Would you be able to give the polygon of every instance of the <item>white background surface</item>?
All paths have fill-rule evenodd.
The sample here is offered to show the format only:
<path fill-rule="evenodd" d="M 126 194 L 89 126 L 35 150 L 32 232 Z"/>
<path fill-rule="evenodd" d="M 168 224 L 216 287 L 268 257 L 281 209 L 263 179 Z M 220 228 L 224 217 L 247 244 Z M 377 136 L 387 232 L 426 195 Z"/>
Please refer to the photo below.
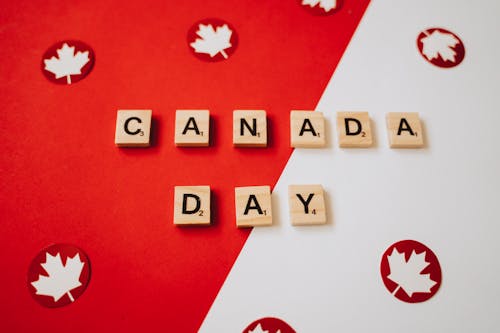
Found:
<path fill-rule="evenodd" d="M 499 94 L 500 62 L 500 1 L 381 1 L 373 0 L 316 109 L 327 116 L 328 147 L 324 149 L 296 149 L 273 192 L 274 227 L 254 229 L 201 328 L 201 332 L 240 332 L 251 322 L 261 317 L 275 316 L 284 319 L 299 332 L 496 332 L 500 324 L 500 259 L 500 138 L 498 132 L 500 121 Z M 414 239 L 430 247 L 440 260 L 443 277 L 441 288 L 428 302 L 408 305 L 393 297 L 383 284 L 379 269 L 382 253 L 393 243 L 404 239 Z M 292 228 L 289 221 L 287 190 L 289 184 L 323 184 L 327 194 L 328 225 Z M 462 39 L 466 49 L 465 59 L 458 67 L 447 69 L 435 67 L 422 58 L 416 46 L 416 38 L 421 31 L 433 27 L 441 27 L 452 31 Z M 385 117 L 386 112 L 419 112 L 423 123 L 427 148 L 419 150 L 395 150 L 388 147 Z M 376 143 L 371 149 L 339 149 L 334 117 L 336 111 L 369 111 Z"/>

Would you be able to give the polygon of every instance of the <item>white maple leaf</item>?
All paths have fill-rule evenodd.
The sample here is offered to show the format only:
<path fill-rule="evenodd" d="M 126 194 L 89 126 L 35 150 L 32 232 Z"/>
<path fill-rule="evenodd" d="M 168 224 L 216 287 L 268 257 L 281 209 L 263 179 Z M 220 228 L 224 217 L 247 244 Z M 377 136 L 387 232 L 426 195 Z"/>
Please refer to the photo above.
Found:
<path fill-rule="evenodd" d="M 435 30 L 429 34 L 425 32 L 426 36 L 421 39 L 423 45 L 422 52 L 425 57 L 429 60 L 440 57 L 445 61 L 449 61 L 456 62 L 456 58 L 457 54 L 453 48 L 461 42 L 452 34 L 448 33 L 444 33 L 437 30 Z"/>
<path fill-rule="evenodd" d="M 66 265 L 63 265 L 60 254 L 59 252 L 54 256 L 50 255 L 47 251 L 46 256 L 46 262 L 40 264 L 49 276 L 39 275 L 39 279 L 31 283 L 36 290 L 36 295 L 52 296 L 55 303 L 66 293 L 73 303 L 74 299 L 70 292 L 72 290 L 82 285 L 79 280 L 84 264 L 80 259 L 79 253 L 72 258 L 67 257 Z"/>
<path fill-rule="evenodd" d="M 325 12 L 329 12 L 331 10 L 336 8 L 337 6 L 337 0 L 302 0 L 302 5 L 309 5 L 310 7 L 314 7 L 319 4 L 319 7 L 324 9 Z"/>
<path fill-rule="evenodd" d="M 394 247 L 391 254 L 387 256 L 391 273 L 386 277 L 398 284 L 398 287 L 394 290 L 393 295 L 401 288 L 411 297 L 416 292 L 430 293 L 430 290 L 437 282 L 430 279 L 430 274 L 420 274 L 430 263 L 425 260 L 426 251 L 418 254 L 413 250 L 407 262 L 404 253 L 399 253 Z"/>
<path fill-rule="evenodd" d="M 228 56 L 224 50 L 231 47 L 232 45 L 230 42 L 232 31 L 226 24 L 217 27 L 216 29 L 210 24 L 207 25 L 199 24 L 199 28 L 196 34 L 202 38 L 198 38 L 193 42 L 189 45 L 198 53 L 205 53 L 210 55 L 210 57 L 214 57 L 216 54 L 221 53 L 226 60 Z"/>
<path fill-rule="evenodd" d="M 45 69 L 46 70 L 54 74 L 55 74 L 56 79 L 66 76 L 67 78 L 67 83 L 71 85 L 71 75 L 77 75 L 81 74 L 81 69 L 85 64 L 89 62 L 89 51 L 82 52 L 78 51 L 75 55 L 75 46 L 70 47 L 66 42 L 60 49 L 57 49 L 58 58 L 53 56 L 49 59 L 44 59 Z"/>
<path fill-rule="evenodd" d="M 258 324 L 254 329 L 248 332 L 249 333 L 269 333 L 269 331 L 265 330 L 262 329 L 261 324 Z M 279 333 L 281 332 L 276 332 Z"/>

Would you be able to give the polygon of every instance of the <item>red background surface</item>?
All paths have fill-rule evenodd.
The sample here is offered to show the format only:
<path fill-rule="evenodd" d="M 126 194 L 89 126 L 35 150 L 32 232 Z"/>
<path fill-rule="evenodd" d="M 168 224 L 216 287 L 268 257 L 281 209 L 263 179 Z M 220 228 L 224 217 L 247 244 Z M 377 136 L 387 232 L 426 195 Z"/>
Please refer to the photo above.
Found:
<path fill-rule="evenodd" d="M 289 110 L 294 109 L 313 109 L 340 59 L 369 1 L 345 1 L 339 13 L 327 16 L 312 16 L 295 1 L 156 1 L 103 1 L 4 1 L 0 14 L 1 94 L 0 128 L 2 147 L 0 205 L 2 260 L 0 313 L 2 331 L 86 332 L 107 330 L 192 332 L 197 330 L 249 234 L 249 230 L 237 230 L 234 219 L 234 187 L 248 185 L 274 185 L 291 153 L 289 146 Z M 92 268 L 91 281 L 86 291 L 73 305 L 55 309 L 45 308 L 33 300 L 26 286 L 29 263 L 42 248 L 58 242 L 74 244 L 88 253 Z M 71 86 L 57 85 L 46 79 L 40 71 L 41 57 L 48 47 L 64 39 L 77 39 L 89 44 L 97 54 L 93 70 L 87 78 Z M 203 62 L 193 56 L 187 46 L 186 33 L 193 23 L 206 17 L 219 17 L 233 24 L 239 35 L 239 47 L 229 60 L 216 63 Z M 202 228 L 180 228 L 172 226 L 174 185 L 210 185 L 214 194 L 213 226 Z M 116 109 L 153 109 L 153 147 L 145 149 L 118 149 L 114 144 Z M 173 143 L 175 109 L 210 108 L 212 119 L 212 147 L 179 149 Z M 265 149 L 236 149 L 232 147 L 232 109 L 262 108 L 268 111 L 270 145 Z"/>

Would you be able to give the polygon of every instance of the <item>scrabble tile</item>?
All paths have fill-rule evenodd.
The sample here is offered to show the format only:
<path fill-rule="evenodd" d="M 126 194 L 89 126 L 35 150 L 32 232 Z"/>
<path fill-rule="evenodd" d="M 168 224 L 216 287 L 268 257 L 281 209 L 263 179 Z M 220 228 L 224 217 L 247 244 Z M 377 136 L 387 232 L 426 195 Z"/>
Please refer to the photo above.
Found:
<path fill-rule="evenodd" d="M 115 134 L 115 144 L 120 147 L 146 147 L 150 146 L 150 136 L 151 126 L 152 110 L 118 110 L 117 113 L 116 129 Z"/>
<path fill-rule="evenodd" d="M 262 110 L 235 110 L 233 113 L 233 145 L 239 147 L 267 147 L 267 122 L 266 111 Z"/>
<path fill-rule="evenodd" d="M 424 146 L 422 129 L 418 113 L 388 113 L 386 117 L 389 140 L 390 148 L 420 148 Z"/>
<path fill-rule="evenodd" d="M 175 131 L 175 146 L 209 146 L 209 110 L 176 110 Z"/>
<path fill-rule="evenodd" d="M 252 186 L 250 187 L 236 187 L 235 191 L 236 223 L 238 227 L 265 226 L 273 224 L 272 223 L 271 191 L 269 186 Z"/>
<path fill-rule="evenodd" d="M 326 215 L 325 202 L 323 189 L 321 185 L 289 185 L 288 192 L 289 190 L 289 202 L 290 216 L 292 225 L 310 225 L 325 224 L 327 220 Z"/>
<path fill-rule="evenodd" d="M 364 148 L 369 147 L 373 144 L 372 133 L 370 124 L 370 120 L 368 112 L 337 112 L 337 128 L 339 139 L 339 146 L 342 148 Z"/>
<path fill-rule="evenodd" d="M 174 190 L 174 225 L 209 225 L 211 216 L 210 203 L 210 186 L 176 186 Z"/>
<path fill-rule="evenodd" d="M 322 112 L 318 112 L 292 110 L 290 114 L 291 147 L 300 148 L 311 148 L 324 147 L 326 143 L 325 128 L 325 120 Z"/>

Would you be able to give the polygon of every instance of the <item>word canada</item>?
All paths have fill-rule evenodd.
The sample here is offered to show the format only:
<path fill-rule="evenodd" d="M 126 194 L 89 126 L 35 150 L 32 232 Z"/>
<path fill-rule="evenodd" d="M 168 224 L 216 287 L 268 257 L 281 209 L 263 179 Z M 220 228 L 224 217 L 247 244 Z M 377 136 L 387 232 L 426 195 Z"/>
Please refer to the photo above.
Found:
<path fill-rule="evenodd" d="M 115 144 L 120 147 L 150 147 L 150 139 L 152 110 L 118 110 L 117 115 L 115 138 Z M 176 110 L 174 145 L 181 147 L 206 147 L 210 145 L 210 115 L 208 110 Z M 292 110 L 290 114 L 290 146 L 296 148 L 320 148 L 326 146 L 325 121 L 323 114 L 319 112 Z M 233 146 L 238 147 L 267 147 L 267 121 L 266 110 L 233 110 Z M 368 112 L 337 112 L 337 126 L 339 146 L 343 148 L 366 148 L 372 146 L 373 142 L 370 118 Z M 418 113 L 388 113 L 386 117 L 390 148 L 420 148 L 424 146 L 421 124 Z"/>

